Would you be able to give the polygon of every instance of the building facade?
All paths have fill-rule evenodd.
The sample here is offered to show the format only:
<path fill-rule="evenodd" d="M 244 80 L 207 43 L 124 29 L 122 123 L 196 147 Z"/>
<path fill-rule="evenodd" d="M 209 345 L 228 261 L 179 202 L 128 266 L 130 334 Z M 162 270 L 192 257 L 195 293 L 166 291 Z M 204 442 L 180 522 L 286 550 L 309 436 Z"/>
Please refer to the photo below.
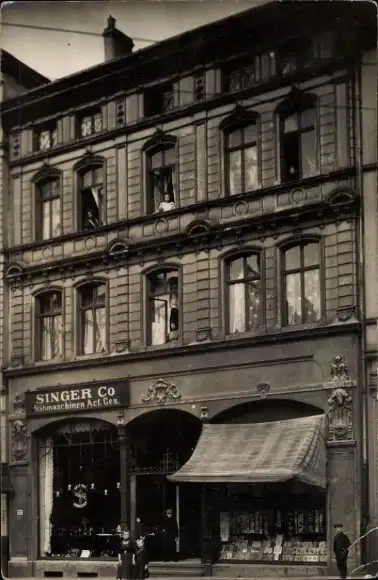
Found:
<path fill-rule="evenodd" d="M 8 435 L 7 406 L 8 408 L 6 381 L 2 375 L 0 392 L 1 402 L 0 408 L 1 444 L 1 551 L 2 569 L 4 576 L 8 576 L 5 564 L 9 559 L 8 542 L 8 496 L 12 491 L 9 472 L 7 443 Z M 18 96 L 28 90 L 47 83 L 48 79 L 31 69 L 6 51 L 0 50 L 1 66 L 0 103 Z M 7 233 L 6 222 L 2 217 L 0 221 L 0 321 L 0 356 L 1 368 L 8 357 L 6 341 L 5 337 L 8 333 L 4 331 L 4 322 L 6 326 L 6 315 L 4 315 L 4 304 L 8 304 L 7 288 L 3 286 L 4 270 L 4 256 L 3 249 L 6 244 Z M 4 133 L 0 123 L 0 215 L 4 216 L 7 212 L 7 203 L 9 174 L 8 159 L 8 145 L 7 132 Z"/>
<path fill-rule="evenodd" d="M 3 106 L 3 124 L 9 138 L 9 170 L 5 276 L 8 350 L 3 372 L 7 384 L 9 451 L 12 484 L 9 575 L 16 576 L 70 575 L 83 572 L 106 576 L 114 573 L 117 525 L 128 526 L 135 533 L 137 517 L 142 520 L 153 560 L 162 560 L 164 511 L 172 508 L 178 525 L 176 573 L 186 561 L 194 574 L 259 576 L 279 567 L 290 575 L 325 574 L 336 569 L 332 549 L 333 525 L 341 520 L 352 541 L 377 525 L 376 354 L 377 287 L 376 44 L 375 15 L 367 4 L 339 6 L 271 3 L 133 53 L 131 40 L 117 30 L 111 16 L 104 34 L 106 63 L 33 90 Z M 357 542 L 349 555 L 352 569 L 373 555 L 374 542 Z M 166 566 L 154 564 L 152 571 L 166 573 Z"/>

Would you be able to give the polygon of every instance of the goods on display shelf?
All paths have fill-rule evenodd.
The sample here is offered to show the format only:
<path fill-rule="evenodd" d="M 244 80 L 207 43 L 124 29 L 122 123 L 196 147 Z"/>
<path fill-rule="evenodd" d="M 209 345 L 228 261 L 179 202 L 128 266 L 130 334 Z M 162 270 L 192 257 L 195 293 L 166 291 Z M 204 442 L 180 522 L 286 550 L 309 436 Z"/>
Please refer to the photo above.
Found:
<path fill-rule="evenodd" d="M 274 538 L 270 538 L 264 541 L 248 539 L 244 539 L 243 537 L 235 538 L 231 541 L 223 544 L 220 555 L 220 560 L 237 560 L 264 561 L 306 562 L 323 563 L 327 563 L 327 549 L 325 541 L 311 541 L 285 540 L 280 534 Z"/>

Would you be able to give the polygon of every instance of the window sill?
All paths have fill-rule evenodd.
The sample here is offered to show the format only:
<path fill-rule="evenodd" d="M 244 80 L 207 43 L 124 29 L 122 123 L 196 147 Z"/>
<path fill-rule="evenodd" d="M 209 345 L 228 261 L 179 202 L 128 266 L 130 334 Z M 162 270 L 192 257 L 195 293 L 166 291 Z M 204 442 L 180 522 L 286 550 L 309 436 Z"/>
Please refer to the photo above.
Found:
<path fill-rule="evenodd" d="M 260 336 L 263 336 L 267 334 L 267 330 L 262 327 L 259 329 L 242 332 L 230 333 L 226 333 L 223 338 L 225 340 L 232 341 L 241 338 L 245 339 L 246 338 L 252 338 Z"/>
<path fill-rule="evenodd" d="M 76 355 L 74 360 L 83 360 L 83 361 L 87 360 L 100 359 L 109 357 L 109 354 L 106 350 L 105 352 L 88 354 L 80 354 Z"/>
<path fill-rule="evenodd" d="M 275 329 L 272 329 L 272 332 L 286 332 L 284 333 L 292 332 L 296 332 L 304 330 L 311 330 L 321 328 L 327 326 L 324 320 L 323 320 L 312 323 L 295 325 L 285 325 L 279 326 L 277 325 Z"/>
<path fill-rule="evenodd" d="M 141 346 L 140 351 L 150 352 L 164 350 L 172 349 L 174 348 L 184 346 L 180 338 L 176 341 L 169 342 L 159 345 L 151 345 Z"/>
<path fill-rule="evenodd" d="M 34 361 L 34 365 L 40 367 L 46 366 L 54 364 L 57 364 L 65 362 L 65 359 L 62 357 L 58 357 L 60 358 L 56 358 L 47 360 L 36 360 Z"/>

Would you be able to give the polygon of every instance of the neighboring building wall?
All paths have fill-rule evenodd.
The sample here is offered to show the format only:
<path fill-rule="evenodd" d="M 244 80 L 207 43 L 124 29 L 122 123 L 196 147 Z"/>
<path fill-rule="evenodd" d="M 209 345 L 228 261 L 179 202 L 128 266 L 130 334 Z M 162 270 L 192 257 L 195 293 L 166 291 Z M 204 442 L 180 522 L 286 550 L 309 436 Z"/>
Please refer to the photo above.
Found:
<path fill-rule="evenodd" d="M 378 141 L 377 126 L 378 122 L 377 107 L 377 54 L 376 49 L 363 54 L 361 70 L 362 177 L 363 197 L 363 223 L 364 227 L 363 256 L 364 275 L 366 280 L 365 289 L 365 315 L 366 319 L 365 336 L 367 388 L 367 420 L 369 480 L 369 511 L 370 515 L 369 528 L 378 527 L 378 396 L 377 392 L 378 352 L 378 335 L 377 331 L 378 317 L 378 210 L 377 147 Z M 371 533 L 369 559 L 378 559 L 378 531 Z"/>

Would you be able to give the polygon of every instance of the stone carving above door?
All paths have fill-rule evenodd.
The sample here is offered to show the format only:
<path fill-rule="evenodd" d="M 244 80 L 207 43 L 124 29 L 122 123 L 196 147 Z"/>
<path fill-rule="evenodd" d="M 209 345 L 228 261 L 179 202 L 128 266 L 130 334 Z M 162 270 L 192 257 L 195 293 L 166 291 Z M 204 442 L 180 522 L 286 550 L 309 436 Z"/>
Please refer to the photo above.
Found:
<path fill-rule="evenodd" d="M 178 392 L 176 385 L 169 381 L 166 381 L 159 377 L 156 382 L 149 386 L 146 394 L 142 396 L 142 402 L 155 402 L 159 404 L 162 404 L 168 401 L 175 401 L 181 398 L 181 393 Z"/>
<path fill-rule="evenodd" d="M 28 444 L 29 436 L 26 424 L 22 420 L 18 419 L 12 423 L 12 428 L 11 432 L 12 436 L 11 443 L 11 457 L 13 463 L 18 462 L 23 462 L 27 461 L 28 457 Z"/>
<path fill-rule="evenodd" d="M 336 388 L 332 393 L 328 399 L 328 441 L 338 441 L 353 440 L 352 410 L 352 404 L 353 404 L 351 392 L 343 388 Z"/>

